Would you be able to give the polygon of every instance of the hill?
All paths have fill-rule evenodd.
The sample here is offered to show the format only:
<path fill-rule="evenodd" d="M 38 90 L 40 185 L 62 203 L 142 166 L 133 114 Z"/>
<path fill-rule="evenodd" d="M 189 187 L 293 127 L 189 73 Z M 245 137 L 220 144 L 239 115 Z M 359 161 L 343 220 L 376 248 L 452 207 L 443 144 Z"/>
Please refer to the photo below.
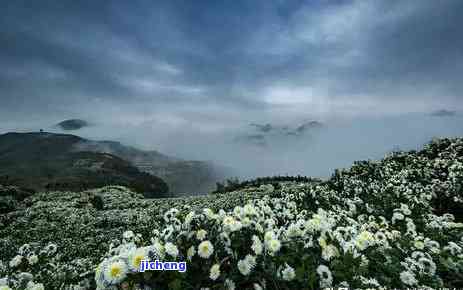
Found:
<path fill-rule="evenodd" d="M 144 174 L 136 173 L 145 179 L 150 175 L 158 177 L 166 183 L 170 194 L 202 194 L 212 191 L 215 187 L 216 182 L 223 180 L 227 175 L 231 174 L 229 170 L 208 162 L 183 160 L 162 154 L 154 150 L 148 151 L 141 150 L 112 141 L 95 141 L 68 134 L 42 133 L 8 133 L 0 136 L 0 164 L 6 164 L 0 170 L 0 182 L 4 183 L 7 175 L 9 179 L 8 184 L 15 184 L 21 186 L 28 186 L 34 189 L 77 190 L 81 188 L 77 184 L 85 185 L 85 182 L 75 182 L 70 179 L 64 180 L 62 176 L 57 180 L 50 178 L 58 173 L 65 173 L 60 169 L 69 166 L 69 161 L 84 157 L 81 152 L 86 152 L 85 158 L 93 160 L 93 165 L 87 162 L 90 170 L 82 172 L 83 166 L 81 161 L 79 166 L 72 166 L 73 170 L 65 172 L 71 177 L 78 175 L 84 177 L 95 171 L 95 166 L 104 159 L 106 173 L 109 179 L 108 171 L 109 167 L 116 166 L 127 169 L 131 166 Z M 119 184 L 130 186 L 122 177 Z M 91 181 L 92 184 L 107 185 L 96 181 Z M 164 184 L 159 189 L 164 193 Z M 64 184 L 70 185 L 65 188 Z M 128 170 L 133 173 L 133 169 Z M 49 186 L 40 186 L 44 184 Z"/>
<path fill-rule="evenodd" d="M 224 180 L 228 176 L 232 175 L 231 170 L 217 165 L 210 162 L 184 160 L 165 155 L 154 150 L 146 151 L 142 150 L 113 141 L 101 141 L 81 140 L 73 147 L 78 151 L 88 151 L 112 154 L 130 162 L 141 171 L 160 177 L 168 184 L 171 193 L 176 195 L 189 194 L 202 194 L 207 193 L 215 189 L 216 182 Z"/>
<path fill-rule="evenodd" d="M 147 199 L 123 187 L 114 186 L 83 192 L 50 192 L 27 195 L 12 212 L 0 215 L 0 237 L 0 256 L 2 260 L 0 274 L 11 285 L 17 282 L 22 272 L 30 272 L 35 283 L 44 283 L 47 289 L 59 289 L 66 285 L 72 289 L 112 289 L 117 288 L 160 289 L 262 289 L 303 289 L 317 289 L 331 287 L 403 289 L 413 287 L 430 289 L 463 287 L 463 139 L 440 139 L 432 142 L 419 151 L 395 152 L 378 161 L 358 161 L 351 168 L 337 170 L 329 180 L 282 181 L 279 189 L 253 181 L 241 184 L 239 191 L 198 197 Z M 159 258 L 187 262 L 188 267 L 185 273 L 169 272 L 137 273 L 139 259 Z M 263 179 L 274 182 L 279 178 Z"/>
<path fill-rule="evenodd" d="M 130 163 L 114 155 L 103 153 L 79 151 L 74 151 L 74 145 L 85 140 L 75 135 L 43 133 L 8 133 L 0 136 L 0 183 L 13 185 L 37 191 L 52 190 L 70 190 L 77 191 L 100 187 L 112 184 L 117 184 L 126 186 L 149 197 L 158 197 L 165 196 L 168 191 L 168 187 L 162 179 L 140 171 Z"/>
<path fill-rule="evenodd" d="M 63 130 L 76 130 L 89 126 L 89 124 L 87 121 L 79 119 L 69 119 L 58 123 L 55 126 Z"/>

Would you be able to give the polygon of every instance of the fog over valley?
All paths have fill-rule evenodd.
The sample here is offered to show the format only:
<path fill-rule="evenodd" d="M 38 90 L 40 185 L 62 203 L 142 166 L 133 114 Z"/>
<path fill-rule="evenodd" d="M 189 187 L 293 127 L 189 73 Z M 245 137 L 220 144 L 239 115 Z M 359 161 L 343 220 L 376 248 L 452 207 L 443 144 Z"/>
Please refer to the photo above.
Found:
<path fill-rule="evenodd" d="M 316 122 L 266 123 L 262 125 L 240 120 L 226 128 L 214 128 L 214 124 L 206 125 L 207 130 L 188 122 L 172 125 L 155 121 L 145 121 L 138 124 L 105 119 L 93 120 L 90 126 L 77 130 L 67 131 L 49 125 L 57 123 L 55 119 L 36 122 L 1 123 L 1 132 L 14 131 L 24 132 L 44 130 L 49 132 L 75 134 L 93 140 L 109 140 L 116 141 L 145 150 L 154 150 L 170 156 L 190 160 L 199 160 L 210 161 L 231 170 L 226 173 L 233 177 L 244 179 L 261 176 L 284 175 L 302 175 L 325 178 L 331 175 L 335 168 L 349 167 L 356 160 L 378 159 L 393 151 L 418 149 L 434 137 L 453 137 L 463 135 L 463 116 L 458 113 L 442 116 L 431 113 L 411 113 L 378 117 L 370 116 L 338 119 L 334 118 Z M 298 131 L 304 123 L 310 125 Z"/>

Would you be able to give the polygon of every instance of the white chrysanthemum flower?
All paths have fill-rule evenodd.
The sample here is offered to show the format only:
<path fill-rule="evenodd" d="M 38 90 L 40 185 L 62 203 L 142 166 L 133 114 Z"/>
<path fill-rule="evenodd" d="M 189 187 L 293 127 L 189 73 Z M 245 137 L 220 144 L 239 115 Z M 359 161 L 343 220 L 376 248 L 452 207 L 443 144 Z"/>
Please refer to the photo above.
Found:
<path fill-rule="evenodd" d="M 403 283 L 409 286 L 412 286 L 417 284 L 418 282 L 416 278 L 415 277 L 414 273 L 410 271 L 404 271 L 400 273 L 400 278 L 402 282 Z"/>
<path fill-rule="evenodd" d="M 374 235 L 371 232 L 367 231 L 362 231 L 356 238 L 355 244 L 359 250 L 363 250 L 372 245 L 375 241 Z"/>
<path fill-rule="evenodd" d="M 400 209 L 404 215 L 409 215 L 411 214 L 411 210 L 409 208 L 407 204 L 403 204 L 402 202 Z"/>
<path fill-rule="evenodd" d="M 274 232 L 272 231 L 267 231 L 266 233 L 265 231 L 264 238 L 264 242 L 266 243 L 270 241 L 271 240 L 276 239 L 276 236 Z"/>
<path fill-rule="evenodd" d="M 420 240 L 415 240 L 413 245 L 414 245 L 415 248 L 421 250 L 423 250 L 425 246 L 424 242 Z"/>
<path fill-rule="evenodd" d="M 43 284 L 41 283 L 35 283 L 31 281 L 29 281 L 26 286 L 26 290 L 43 290 L 45 289 Z"/>
<path fill-rule="evenodd" d="M 246 204 L 243 209 L 244 209 L 244 214 L 248 216 L 252 216 L 257 214 L 256 208 L 252 205 L 250 204 Z"/>
<path fill-rule="evenodd" d="M 37 263 L 38 261 L 39 260 L 37 255 L 33 254 L 33 255 L 28 256 L 28 263 L 31 265 L 33 265 Z"/>
<path fill-rule="evenodd" d="M 199 241 L 203 241 L 206 237 L 207 233 L 207 231 L 203 229 L 201 229 L 196 232 L 196 237 Z"/>
<path fill-rule="evenodd" d="M 128 255 L 128 260 L 129 268 L 134 271 L 138 271 L 140 267 L 140 264 L 142 260 L 146 260 L 148 259 L 147 257 L 148 253 L 147 248 L 143 247 L 144 248 L 133 249 Z"/>
<path fill-rule="evenodd" d="M 292 238 L 297 237 L 301 235 L 301 230 L 300 228 L 297 224 L 293 223 L 292 222 L 286 231 L 286 235 L 290 238 Z"/>
<path fill-rule="evenodd" d="M 286 263 L 286 267 L 282 270 L 282 276 L 283 280 L 290 281 L 294 279 L 296 275 L 295 272 L 294 268 L 293 268 L 287 264 Z"/>
<path fill-rule="evenodd" d="M 226 279 L 224 284 L 225 284 L 226 289 L 229 290 L 235 290 L 236 288 L 235 283 L 232 281 L 234 280 Z"/>
<path fill-rule="evenodd" d="M 191 246 L 187 251 L 187 258 L 190 262 L 191 261 L 193 257 L 196 253 L 195 247 L 193 246 Z"/>
<path fill-rule="evenodd" d="M 122 281 L 126 277 L 128 270 L 128 268 L 126 264 L 121 260 L 115 260 L 117 261 L 110 262 L 109 261 L 107 265 L 105 265 L 104 274 L 104 279 L 110 284 L 117 284 Z"/>
<path fill-rule="evenodd" d="M 165 249 L 166 253 L 174 258 L 178 257 L 179 251 L 177 247 L 177 246 L 170 242 L 167 242 L 165 245 Z"/>
<path fill-rule="evenodd" d="M 398 220 L 404 220 L 404 218 L 405 218 L 403 214 L 399 212 L 394 212 L 392 218 L 392 224 L 396 224 L 394 223 Z"/>
<path fill-rule="evenodd" d="M 233 232 L 234 231 L 236 231 L 240 229 L 241 223 L 240 223 L 234 219 L 234 218 L 230 216 L 225 216 L 222 223 L 223 225 L 225 230 Z"/>
<path fill-rule="evenodd" d="M 331 258 L 339 256 L 339 252 L 335 245 L 330 244 L 323 248 L 322 253 L 322 258 L 327 261 L 330 261 L 331 259 Z"/>
<path fill-rule="evenodd" d="M 385 245 L 388 243 L 387 238 L 387 237 L 383 232 L 379 231 L 375 233 L 375 240 L 378 244 Z"/>
<path fill-rule="evenodd" d="M 185 216 L 184 221 L 184 226 L 185 224 L 188 228 L 189 227 L 195 215 L 195 213 L 194 212 L 190 212 Z"/>
<path fill-rule="evenodd" d="M 238 206 L 236 206 L 233 211 L 234 215 L 240 218 L 243 216 L 244 216 L 244 209 L 242 207 Z"/>
<path fill-rule="evenodd" d="M 135 236 L 134 232 L 130 230 L 126 231 L 123 233 L 123 237 L 126 241 L 127 240 L 134 238 Z"/>
<path fill-rule="evenodd" d="M 151 249 L 153 250 L 155 254 L 157 259 L 163 260 L 165 258 L 165 254 L 166 250 L 164 246 L 158 241 L 156 240 L 150 248 Z"/>
<path fill-rule="evenodd" d="M 9 264 L 10 268 L 14 268 L 20 265 L 23 259 L 23 256 L 19 255 L 16 255 L 16 256 L 11 259 L 13 260 L 10 260 Z"/>
<path fill-rule="evenodd" d="M 318 238 L 318 242 L 321 248 L 323 249 L 327 246 L 327 242 L 324 235 L 323 235 Z"/>
<path fill-rule="evenodd" d="M 24 256 L 28 254 L 31 250 L 31 248 L 30 244 L 23 244 L 18 250 L 18 254 Z"/>
<path fill-rule="evenodd" d="M 436 269 L 436 264 L 430 259 L 423 257 L 422 257 L 418 259 L 418 263 L 420 266 L 420 270 L 421 268 L 422 272 L 426 273 L 427 275 L 434 276 L 437 268 Z"/>
<path fill-rule="evenodd" d="M 213 253 L 214 252 L 214 248 L 211 242 L 207 240 L 202 242 L 201 242 L 198 247 L 198 255 L 202 258 L 206 259 L 210 257 Z"/>
<path fill-rule="evenodd" d="M 214 281 L 219 277 L 221 273 L 220 270 L 220 265 L 218 264 L 214 264 L 210 269 L 210 273 L 209 278 Z"/>
<path fill-rule="evenodd" d="M 332 274 L 328 267 L 324 265 L 319 265 L 316 271 L 320 278 L 320 286 L 321 288 L 330 287 L 332 284 L 333 279 Z"/>
<path fill-rule="evenodd" d="M 235 232 L 241 230 L 243 226 L 243 224 L 239 221 L 234 221 L 236 222 L 232 224 L 230 228 L 230 230 L 231 232 Z"/>
<path fill-rule="evenodd" d="M 250 274 L 250 273 L 255 266 L 256 264 L 256 258 L 253 256 L 248 254 L 245 258 L 237 262 L 238 270 L 239 270 L 241 274 L 245 275 L 245 276 Z"/>
<path fill-rule="evenodd" d="M 253 243 L 252 244 L 251 248 L 254 252 L 257 256 L 258 255 L 262 254 L 263 248 L 262 243 L 258 237 L 254 235 L 252 238 Z"/>
<path fill-rule="evenodd" d="M 281 242 L 277 239 L 272 239 L 267 243 L 267 247 L 270 253 L 273 254 L 274 254 L 280 250 L 281 246 Z"/>

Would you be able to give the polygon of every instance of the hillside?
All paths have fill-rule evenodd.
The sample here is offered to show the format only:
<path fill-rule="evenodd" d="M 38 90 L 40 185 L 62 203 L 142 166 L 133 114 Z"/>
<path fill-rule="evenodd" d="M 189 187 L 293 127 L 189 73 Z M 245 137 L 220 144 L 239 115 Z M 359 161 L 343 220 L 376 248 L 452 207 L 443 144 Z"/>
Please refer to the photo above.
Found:
<path fill-rule="evenodd" d="M 161 197 L 167 194 L 168 188 L 165 182 L 159 178 L 140 171 L 128 162 L 116 156 L 110 154 L 93 152 L 77 152 L 73 150 L 74 145 L 85 140 L 77 136 L 61 134 L 41 133 L 8 133 L 0 136 L 0 183 L 14 185 L 35 191 L 52 190 L 68 190 L 77 191 L 100 187 L 113 184 L 124 185 L 149 197 Z"/>
<path fill-rule="evenodd" d="M 124 145 L 118 142 L 110 141 L 100 141 L 82 140 L 75 145 L 75 150 L 82 151 L 88 151 L 113 154 L 131 163 L 140 170 L 162 178 L 168 185 L 171 193 L 178 195 L 187 194 L 202 194 L 207 193 L 215 189 L 216 182 L 221 181 L 232 174 L 231 170 L 209 162 L 184 160 L 165 155 L 153 150 L 149 151 L 140 150 L 136 148 Z"/>
<path fill-rule="evenodd" d="M 247 182 L 252 188 L 210 196 L 147 200 L 123 187 L 110 187 L 78 193 L 66 192 L 37 193 L 24 198 L 14 211 L 0 216 L 0 223 L 6 226 L 0 229 L 0 256 L 5 267 L 0 267 L 0 277 L 7 276 L 10 286 L 17 281 L 20 270 L 32 272 L 35 283 L 44 283 L 47 289 L 57 289 L 66 285 L 80 285 L 78 289 L 113 289 L 117 286 L 127 289 L 199 289 L 203 287 L 222 289 L 269 289 L 318 289 L 327 287 L 374 288 L 463 288 L 463 139 L 440 139 L 432 142 L 419 152 L 395 152 L 378 161 L 360 161 L 347 169 L 337 170 L 328 181 L 281 182 L 279 190 L 270 185 L 254 186 L 256 182 Z M 163 256 L 168 260 L 187 261 L 188 268 L 185 273 L 169 272 L 137 274 L 137 260 Z M 38 254 L 38 262 L 31 262 L 30 255 Z"/>
<path fill-rule="evenodd" d="M 166 183 L 170 194 L 203 194 L 213 190 L 217 181 L 223 180 L 227 175 L 231 174 L 230 171 L 208 162 L 198 161 L 189 161 L 167 156 L 156 151 L 144 151 L 112 141 L 95 141 L 68 134 L 43 133 L 8 133 L 0 136 L 0 181 L 39 190 L 47 189 L 62 190 L 78 190 L 88 188 L 96 185 L 101 186 L 114 183 L 115 172 L 108 172 L 111 167 L 124 168 L 126 174 L 135 174 L 134 166 L 140 173 L 135 173 L 145 180 L 151 175 L 158 177 L 156 183 L 160 182 L 160 178 Z M 105 167 L 98 169 L 107 175 L 109 183 L 101 181 L 102 176 L 92 176 L 99 165 L 104 159 Z M 118 184 L 130 186 L 130 181 L 121 177 Z M 84 168 L 85 161 L 76 161 L 79 157 L 87 160 L 88 169 Z M 159 193 L 165 193 L 165 187 L 161 181 Z M 85 177 L 90 179 L 88 185 L 81 179 Z M 69 162 L 77 162 L 76 166 L 69 166 Z M 80 176 L 76 183 L 71 179 L 78 176 Z M 64 179 L 64 174 L 70 177 Z M 5 180 L 7 175 L 10 180 Z"/>

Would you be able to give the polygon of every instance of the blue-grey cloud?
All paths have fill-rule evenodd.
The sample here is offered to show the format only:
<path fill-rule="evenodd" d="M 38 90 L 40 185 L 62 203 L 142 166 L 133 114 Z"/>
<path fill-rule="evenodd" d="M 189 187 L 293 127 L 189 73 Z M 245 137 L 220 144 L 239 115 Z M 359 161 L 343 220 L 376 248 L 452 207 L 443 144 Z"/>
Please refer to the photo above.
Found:
<path fill-rule="evenodd" d="M 251 123 L 293 128 L 308 120 L 320 120 L 330 128 L 330 120 L 353 116 L 402 114 L 416 112 L 430 113 L 440 109 L 460 112 L 463 108 L 461 76 L 463 72 L 462 0 L 373 1 L 345 0 L 340 1 L 268 0 L 244 1 L 152 1 L 144 0 L 122 1 L 51 1 L 5 0 L 0 5 L 0 122 L 3 128 L 23 129 L 54 124 L 65 119 L 80 118 L 112 128 L 112 137 L 159 148 L 186 150 L 184 155 L 195 154 L 195 147 L 187 148 L 181 144 L 200 141 L 212 143 L 215 137 L 233 140 L 230 129 L 242 130 L 237 135 L 255 134 L 247 131 Z M 147 141 L 122 133 L 142 131 Z"/>

